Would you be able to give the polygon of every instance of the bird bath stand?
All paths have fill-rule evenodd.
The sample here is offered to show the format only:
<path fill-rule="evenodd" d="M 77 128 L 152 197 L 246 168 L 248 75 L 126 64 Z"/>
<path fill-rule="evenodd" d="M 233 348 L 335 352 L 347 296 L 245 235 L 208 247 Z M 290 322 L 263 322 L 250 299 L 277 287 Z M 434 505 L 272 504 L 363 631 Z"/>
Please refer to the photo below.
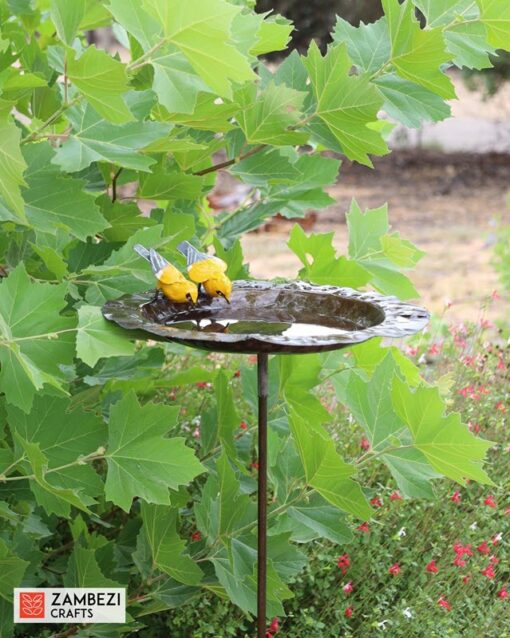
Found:
<path fill-rule="evenodd" d="M 266 638 L 267 542 L 267 476 L 268 354 L 297 354 L 336 350 L 360 343 L 374 337 L 400 338 L 422 330 L 429 321 L 429 313 L 422 308 L 371 292 L 358 292 L 351 289 L 331 286 L 317 286 L 301 282 L 281 284 L 253 281 L 236 281 L 229 306 L 223 299 L 203 299 L 195 306 L 171 303 L 165 299 L 153 300 L 153 293 L 124 296 L 118 300 L 107 302 L 103 308 L 104 317 L 126 329 L 138 331 L 137 337 L 144 339 L 171 340 L 193 347 L 214 351 L 257 355 L 258 377 L 258 557 L 257 608 L 257 638 Z"/>

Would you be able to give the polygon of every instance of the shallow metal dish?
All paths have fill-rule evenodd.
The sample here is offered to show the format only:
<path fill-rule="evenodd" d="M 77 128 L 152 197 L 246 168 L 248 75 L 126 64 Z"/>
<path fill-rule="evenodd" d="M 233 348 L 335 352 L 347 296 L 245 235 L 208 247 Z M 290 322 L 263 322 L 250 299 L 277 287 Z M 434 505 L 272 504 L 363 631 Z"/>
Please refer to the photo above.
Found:
<path fill-rule="evenodd" d="M 263 352 L 272 353 L 302 353 L 332 350 L 362 342 L 374 337 L 402 337 L 421 331 L 429 321 L 429 313 L 423 308 L 372 292 L 359 292 L 351 289 L 332 286 L 319 286 L 301 282 L 278 284 L 262 281 L 237 281 L 234 285 L 230 306 L 222 299 L 201 298 L 196 306 L 170 303 L 166 298 L 151 302 L 153 291 L 141 294 L 128 295 L 106 303 L 103 308 L 104 317 L 124 328 L 149 333 L 153 339 L 176 341 L 191 346 L 214 351 L 254 354 Z"/>

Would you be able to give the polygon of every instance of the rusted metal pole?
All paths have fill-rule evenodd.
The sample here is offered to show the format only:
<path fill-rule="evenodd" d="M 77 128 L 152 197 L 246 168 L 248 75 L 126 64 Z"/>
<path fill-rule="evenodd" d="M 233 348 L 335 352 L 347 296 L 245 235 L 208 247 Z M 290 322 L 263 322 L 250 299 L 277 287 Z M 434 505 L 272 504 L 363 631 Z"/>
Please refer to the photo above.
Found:
<path fill-rule="evenodd" d="M 266 638 L 266 605 L 267 583 L 267 432 L 268 410 L 268 355 L 261 352 L 258 356 L 258 466 L 258 557 L 257 580 L 257 638 Z"/>

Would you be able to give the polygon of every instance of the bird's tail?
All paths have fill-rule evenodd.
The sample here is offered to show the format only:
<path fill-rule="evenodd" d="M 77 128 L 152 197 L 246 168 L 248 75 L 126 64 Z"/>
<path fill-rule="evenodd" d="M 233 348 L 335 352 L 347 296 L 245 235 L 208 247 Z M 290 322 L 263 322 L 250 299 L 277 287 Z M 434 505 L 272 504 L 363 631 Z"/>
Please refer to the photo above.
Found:
<path fill-rule="evenodd" d="M 194 248 L 188 241 L 184 241 L 177 245 L 177 250 L 186 258 L 187 266 L 202 260 L 208 256 Z"/>
<path fill-rule="evenodd" d="M 154 274 L 158 273 L 167 266 L 169 262 L 163 257 L 155 250 L 151 248 L 149 250 L 140 244 L 135 244 L 133 247 L 136 252 L 143 258 L 147 260 L 151 265 Z"/>

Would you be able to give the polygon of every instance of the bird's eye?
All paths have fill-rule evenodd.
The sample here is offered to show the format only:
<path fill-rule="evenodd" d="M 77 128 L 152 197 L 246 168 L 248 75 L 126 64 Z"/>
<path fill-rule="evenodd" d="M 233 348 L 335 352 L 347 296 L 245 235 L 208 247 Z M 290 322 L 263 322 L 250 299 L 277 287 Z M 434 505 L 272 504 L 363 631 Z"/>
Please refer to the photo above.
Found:
<path fill-rule="evenodd" d="M 216 293 L 218 296 L 223 297 L 224 297 L 224 295 L 222 291 L 217 290 Z"/>

